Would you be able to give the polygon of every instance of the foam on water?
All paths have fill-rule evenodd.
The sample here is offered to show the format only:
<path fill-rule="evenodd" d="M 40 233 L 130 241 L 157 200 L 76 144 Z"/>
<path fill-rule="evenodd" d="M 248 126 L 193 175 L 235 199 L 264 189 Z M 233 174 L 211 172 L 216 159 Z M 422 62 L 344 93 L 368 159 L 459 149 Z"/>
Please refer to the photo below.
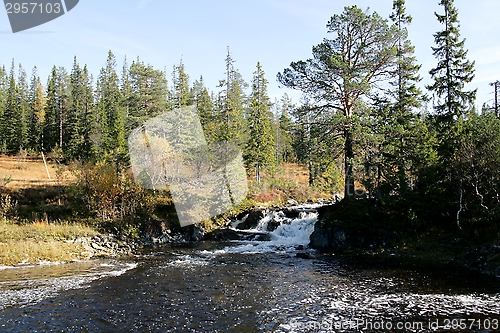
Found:
<path fill-rule="evenodd" d="M 173 267 L 178 268 L 193 268 L 199 266 L 207 265 L 209 264 L 209 260 L 205 258 L 195 257 L 193 257 L 189 255 L 179 255 L 179 258 L 171 261 L 166 264 L 164 268 L 169 268 Z"/>
<path fill-rule="evenodd" d="M 318 204 L 311 204 L 294 207 L 298 209 L 304 209 L 304 212 L 300 212 L 299 217 L 294 219 L 286 217 L 282 211 L 272 212 L 268 213 L 264 218 L 262 218 L 254 229 L 245 230 L 248 232 L 253 232 L 257 235 L 268 234 L 270 240 L 264 241 L 238 241 L 239 245 L 229 246 L 221 250 L 212 251 L 213 254 L 236 253 L 254 253 L 277 252 L 284 252 L 293 251 L 298 245 L 307 246 L 310 241 L 310 236 L 314 230 L 314 226 L 318 216 L 317 212 L 307 211 L 321 206 Z M 273 232 L 268 232 L 268 226 L 271 221 L 279 223 L 279 225 Z M 237 221 L 233 224 L 233 228 L 238 225 L 242 221 Z"/>
<path fill-rule="evenodd" d="M 93 262 L 79 262 L 79 263 L 60 264 L 57 270 L 52 265 L 30 266 L 3 268 L 3 272 L 0 278 L 0 310 L 12 306 L 24 306 L 37 303 L 47 298 L 55 296 L 60 292 L 64 290 L 85 288 L 93 281 L 107 277 L 117 277 L 136 267 L 137 263 L 110 262 L 98 264 Z"/>

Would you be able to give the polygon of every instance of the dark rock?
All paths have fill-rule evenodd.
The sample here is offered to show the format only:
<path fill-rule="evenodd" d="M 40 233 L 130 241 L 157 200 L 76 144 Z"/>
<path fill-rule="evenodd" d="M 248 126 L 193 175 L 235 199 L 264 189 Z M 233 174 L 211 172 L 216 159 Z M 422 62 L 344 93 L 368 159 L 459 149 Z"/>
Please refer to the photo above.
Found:
<path fill-rule="evenodd" d="M 298 252 L 297 254 L 296 252 L 296 257 L 303 259 L 314 259 L 314 256 L 311 254 L 307 252 Z"/>
<path fill-rule="evenodd" d="M 282 224 L 281 222 L 274 219 L 270 219 L 272 220 L 268 221 L 267 228 L 267 230 L 271 232 L 275 230 Z"/>
<path fill-rule="evenodd" d="M 300 251 L 304 250 L 304 246 L 302 245 L 298 245 L 296 248 L 296 250 Z"/>
<path fill-rule="evenodd" d="M 309 246 L 314 249 L 326 252 L 342 254 L 343 253 L 368 253 L 379 252 L 395 246 L 391 246 L 401 235 L 395 232 L 378 227 L 374 228 L 355 226 L 348 222 L 333 220 L 331 216 L 328 216 L 328 207 L 319 208 L 319 213 L 318 220 L 315 225 L 314 230 L 310 237 L 310 242 Z"/>
<path fill-rule="evenodd" d="M 217 229 L 213 231 L 206 234 L 204 240 L 216 241 L 236 240 L 240 240 L 242 239 L 242 235 L 241 233 L 231 229 Z"/>
<path fill-rule="evenodd" d="M 287 218 L 292 218 L 290 219 L 298 218 L 300 214 L 300 209 L 299 209 L 295 207 L 288 207 L 282 210 L 284 214 Z"/>
<path fill-rule="evenodd" d="M 255 235 L 252 240 L 257 241 L 270 241 L 272 239 L 272 235 L 268 233 L 256 233 L 258 234 L 253 234 Z"/>
<path fill-rule="evenodd" d="M 264 208 L 254 208 L 248 212 L 248 215 L 244 221 L 239 224 L 236 228 L 240 230 L 243 230 L 252 229 L 256 227 L 262 218 L 264 218 L 268 211 Z"/>
<path fill-rule="evenodd" d="M 189 242 L 198 242 L 203 240 L 205 235 L 205 233 L 204 229 L 198 226 L 194 225 L 190 225 L 186 227 L 185 226 L 184 234 L 185 240 Z"/>

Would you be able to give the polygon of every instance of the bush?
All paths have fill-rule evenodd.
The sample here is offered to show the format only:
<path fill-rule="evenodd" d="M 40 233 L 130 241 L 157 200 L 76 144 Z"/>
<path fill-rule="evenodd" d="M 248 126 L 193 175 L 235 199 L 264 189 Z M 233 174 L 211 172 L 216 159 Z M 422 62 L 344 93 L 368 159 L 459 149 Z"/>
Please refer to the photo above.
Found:
<path fill-rule="evenodd" d="M 151 193 L 137 185 L 125 170 L 119 170 L 113 165 L 108 163 L 100 162 L 94 165 L 88 164 L 81 165 L 78 175 L 78 181 L 75 186 L 75 193 L 82 201 L 87 211 L 97 217 L 97 226 L 105 230 L 120 233 L 124 233 L 130 236 L 137 236 L 137 231 L 142 221 L 146 223 L 154 211 L 155 201 Z"/>

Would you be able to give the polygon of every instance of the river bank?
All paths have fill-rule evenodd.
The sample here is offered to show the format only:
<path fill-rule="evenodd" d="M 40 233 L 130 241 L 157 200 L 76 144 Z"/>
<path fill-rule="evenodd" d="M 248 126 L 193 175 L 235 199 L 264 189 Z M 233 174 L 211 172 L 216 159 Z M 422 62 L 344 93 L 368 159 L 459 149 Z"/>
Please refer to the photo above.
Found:
<path fill-rule="evenodd" d="M 342 255 L 368 257 L 386 259 L 424 266 L 457 268 L 488 275 L 500 277 L 500 231 L 493 225 L 464 224 L 459 228 L 453 224 L 446 226 L 421 223 L 421 224 L 412 223 L 399 212 L 373 206 L 368 207 L 365 202 L 343 203 L 337 206 L 324 206 L 318 210 L 318 221 L 311 236 L 310 247 L 322 252 Z"/>
<path fill-rule="evenodd" d="M 500 248 L 498 240 L 495 236 L 485 239 L 471 237 L 471 230 L 466 228 L 459 230 L 436 228 L 414 228 L 400 221 L 396 221 L 400 216 L 375 216 L 379 221 L 375 223 L 363 223 L 355 213 L 352 220 L 342 220 L 352 209 L 339 213 L 345 206 L 324 200 L 316 203 L 300 204 L 291 201 L 287 207 L 252 207 L 229 219 L 224 226 L 207 232 L 200 226 L 191 226 L 177 230 L 161 227 L 144 232 L 133 238 L 121 235 L 103 234 L 80 227 L 80 233 L 71 233 L 62 235 L 50 230 L 48 226 L 38 226 L 39 234 L 31 233 L 29 241 L 50 247 L 49 254 L 45 256 L 35 252 L 29 255 L 9 257 L 6 252 L 20 251 L 19 247 L 11 246 L 6 250 L 6 243 L 0 242 L 0 266 L 31 264 L 49 261 L 70 261 L 83 259 L 134 256 L 148 249 L 167 245 L 205 241 L 215 242 L 238 241 L 267 241 L 285 234 L 289 238 L 293 232 L 301 233 L 300 244 L 292 244 L 299 239 L 288 238 L 290 244 L 305 250 L 309 249 L 338 256 L 368 258 L 382 262 L 391 262 L 397 265 L 412 265 L 422 267 L 445 267 L 453 269 L 462 269 L 492 276 L 500 276 Z M 303 218 L 311 219 L 309 235 L 303 235 L 303 230 L 293 229 L 292 222 Z M 306 259 L 314 257 L 313 251 L 296 255 Z M 45 230 L 44 237 L 40 236 L 40 230 Z"/>

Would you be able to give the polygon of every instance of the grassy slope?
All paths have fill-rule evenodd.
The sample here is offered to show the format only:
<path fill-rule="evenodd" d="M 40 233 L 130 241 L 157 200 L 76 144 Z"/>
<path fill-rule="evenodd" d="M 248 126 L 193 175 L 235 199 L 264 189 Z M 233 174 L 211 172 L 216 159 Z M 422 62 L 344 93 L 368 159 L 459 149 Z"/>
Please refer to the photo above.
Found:
<path fill-rule="evenodd" d="M 46 261 L 68 261 L 85 258 L 84 249 L 70 241 L 82 236 L 91 236 L 97 234 L 95 230 L 82 224 L 67 223 L 63 222 L 49 223 L 43 211 L 38 212 L 34 211 L 42 206 L 45 210 L 53 205 L 48 198 L 53 198 L 58 192 L 57 188 L 66 185 L 75 179 L 70 172 L 67 167 L 61 166 L 49 161 L 47 166 L 50 176 L 50 180 L 42 158 L 16 157 L 0 156 L 0 176 L 1 184 L 4 188 L 1 192 L 9 195 L 18 213 L 21 209 L 34 223 L 23 223 L 19 220 L 0 219 L 0 265 L 13 265 L 23 263 L 34 263 Z M 24 200 L 15 200 L 19 196 Z"/>

